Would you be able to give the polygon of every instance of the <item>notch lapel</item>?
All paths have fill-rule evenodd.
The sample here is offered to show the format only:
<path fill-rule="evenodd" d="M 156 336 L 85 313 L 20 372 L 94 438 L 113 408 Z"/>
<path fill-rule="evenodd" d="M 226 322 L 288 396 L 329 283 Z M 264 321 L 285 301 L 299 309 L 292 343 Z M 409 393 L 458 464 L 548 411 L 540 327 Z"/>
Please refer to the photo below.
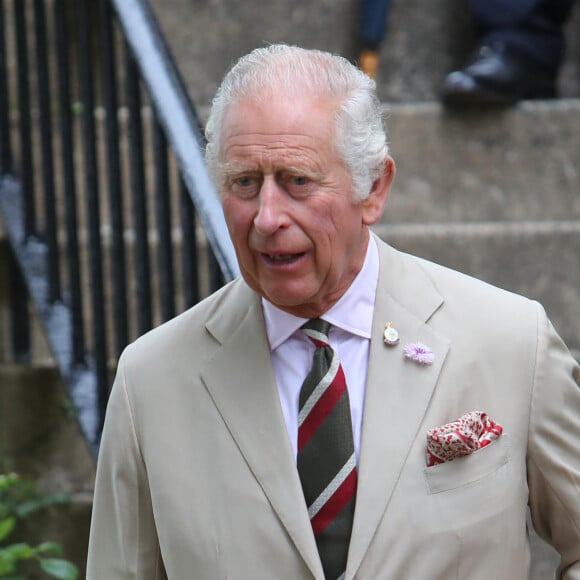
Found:
<path fill-rule="evenodd" d="M 356 508 L 346 578 L 353 578 L 360 566 L 385 513 L 404 464 L 425 414 L 449 347 L 449 341 L 432 330 L 426 322 L 442 304 L 442 299 L 422 269 L 379 241 L 381 264 L 373 324 L 363 421 Z M 422 342 L 433 350 L 435 358 L 431 365 L 421 365 L 404 357 L 403 348 L 407 342 Z M 390 320 L 398 331 L 401 342 L 395 346 L 385 346 L 382 337 L 385 325 Z"/>
<path fill-rule="evenodd" d="M 221 343 L 221 347 L 202 369 L 201 375 L 207 389 L 237 445 L 276 513 L 315 578 L 324 578 L 282 412 L 270 359 L 270 353 L 259 299 L 254 294 L 249 301 L 247 291 L 240 296 L 234 297 L 236 316 L 230 317 L 224 308 L 207 324 L 208 329 Z"/>

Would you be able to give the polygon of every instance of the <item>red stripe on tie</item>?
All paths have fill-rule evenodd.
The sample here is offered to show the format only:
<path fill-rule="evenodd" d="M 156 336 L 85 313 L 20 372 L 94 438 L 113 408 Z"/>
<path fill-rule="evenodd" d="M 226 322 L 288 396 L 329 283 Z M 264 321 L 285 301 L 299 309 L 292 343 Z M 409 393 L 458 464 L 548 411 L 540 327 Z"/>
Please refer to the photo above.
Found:
<path fill-rule="evenodd" d="M 327 388 L 311 410 L 299 428 L 298 435 L 298 452 L 303 448 L 340 399 L 346 389 L 346 382 L 343 369 L 341 365 L 339 365 L 335 378 Z"/>
<path fill-rule="evenodd" d="M 342 510 L 356 493 L 357 481 L 357 475 L 356 468 L 353 468 L 349 475 L 345 479 L 339 487 L 311 520 L 313 530 L 315 537 L 319 534 L 339 515 Z"/>

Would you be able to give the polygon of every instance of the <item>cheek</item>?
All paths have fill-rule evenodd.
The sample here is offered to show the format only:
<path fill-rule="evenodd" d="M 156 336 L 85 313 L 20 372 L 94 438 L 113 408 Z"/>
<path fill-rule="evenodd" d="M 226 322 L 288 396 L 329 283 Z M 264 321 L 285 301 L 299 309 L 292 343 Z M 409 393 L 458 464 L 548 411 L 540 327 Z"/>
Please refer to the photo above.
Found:
<path fill-rule="evenodd" d="M 240 203 L 237 200 L 229 198 L 224 198 L 222 202 L 225 220 L 231 237 L 237 241 L 241 241 L 241 238 L 245 237 L 252 223 L 253 217 L 251 208 L 247 207 L 247 204 Z"/>
<path fill-rule="evenodd" d="M 333 263 L 329 267 L 335 270 L 338 276 L 345 269 L 349 269 L 362 253 L 362 245 L 365 231 L 361 219 L 354 217 L 352 211 L 338 215 L 334 215 L 332 231 L 328 231 L 328 237 L 326 242 L 327 252 L 327 257 L 331 258 Z"/>

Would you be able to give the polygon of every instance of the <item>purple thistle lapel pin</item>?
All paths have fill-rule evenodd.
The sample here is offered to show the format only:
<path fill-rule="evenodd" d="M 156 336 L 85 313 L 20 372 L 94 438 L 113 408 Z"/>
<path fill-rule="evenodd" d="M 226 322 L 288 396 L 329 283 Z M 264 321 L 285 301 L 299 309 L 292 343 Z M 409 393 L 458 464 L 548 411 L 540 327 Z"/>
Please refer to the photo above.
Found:
<path fill-rule="evenodd" d="M 417 341 L 416 343 L 407 343 L 404 347 L 404 356 L 409 359 L 423 365 L 428 365 L 433 363 L 435 357 L 433 351 L 426 345 Z"/>

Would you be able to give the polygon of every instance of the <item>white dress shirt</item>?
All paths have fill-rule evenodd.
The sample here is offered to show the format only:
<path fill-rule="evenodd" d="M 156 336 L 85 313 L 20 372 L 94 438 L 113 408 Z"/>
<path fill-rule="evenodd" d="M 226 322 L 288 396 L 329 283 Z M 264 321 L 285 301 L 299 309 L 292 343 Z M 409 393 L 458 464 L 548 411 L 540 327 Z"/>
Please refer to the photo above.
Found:
<path fill-rule="evenodd" d="M 375 240 L 371 236 L 362 268 L 344 295 L 321 317 L 332 324 L 329 339 L 331 345 L 337 352 L 345 374 L 349 395 L 356 457 L 358 464 L 370 341 L 374 307 L 379 270 L 378 251 Z M 295 458 L 297 453 L 297 444 L 299 392 L 311 365 L 315 346 L 300 329 L 307 319 L 300 318 L 281 310 L 265 299 L 262 299 L 267 334 L 270 346 L 272 363 L 284 417 Z"/>

